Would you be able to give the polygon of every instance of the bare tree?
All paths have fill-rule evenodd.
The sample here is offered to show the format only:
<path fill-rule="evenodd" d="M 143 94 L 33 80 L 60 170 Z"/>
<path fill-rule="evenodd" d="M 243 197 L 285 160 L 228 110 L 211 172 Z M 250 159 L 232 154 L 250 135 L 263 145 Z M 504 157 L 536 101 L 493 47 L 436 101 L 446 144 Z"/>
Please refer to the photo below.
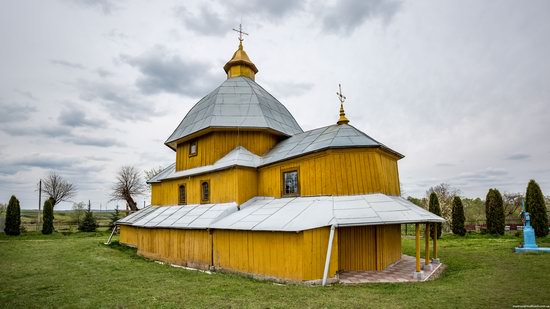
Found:
<path fill-rule="evenodd" d="M 68 201 L 75 196 L 76 196 L 77 190 L 76 186 L 75 186 L 64 179 L 58 174 L 55 172 L 50 172 L 50 174 L 43 180 L 42 191 L 46 193 L 49 197 L 53 199 L 53 206 L 54 206 L 63 201 Z"/>
<path fill-rule="evenodd" d="M 138 209 L 137 204 L 133 197 L 145 194 L 146 188 L 145 184 L 139 170 L 132 166 L 123 166 L 118 173 L 117 180 L 114 185 L 112 190 L 111 197 L 111 201 L 122 200 L 126 201 L 131 211 L 137 211 Z"/>
<path fill-rule="evenodd" d="M 426 196 L 429 196 L 432 192 L 436 193 L 440 204 L 441 210 L 441 215 L 446 221 L 443 227 L 446 231 L 450 231 L 450 225 L 452 213 L 452 201 L 454 197 L 460 195 L 460 190 L 446 183 L 442 183 L 434 187 L 432 187 L 426 192 Z"/>
<path fill-rule="evenodd" d="M 509 193 L 505 192 L 502 197 L 503 197 L 504 210 L 504 214 L 507 219 L 508 217 L 515 218 L 519 218 L 520 213 L 521 209 L 521 201 L 524 197 L 523 194 L 519 193 Z"/>
<path fill-rule="evenodd" d="M 147 181 L 149 180 L 161 172 L 164 168 L 160 166 L 156 168 L 152 168 L 148 170 L 146 170 L 144 171 L 145 181 Z"/>

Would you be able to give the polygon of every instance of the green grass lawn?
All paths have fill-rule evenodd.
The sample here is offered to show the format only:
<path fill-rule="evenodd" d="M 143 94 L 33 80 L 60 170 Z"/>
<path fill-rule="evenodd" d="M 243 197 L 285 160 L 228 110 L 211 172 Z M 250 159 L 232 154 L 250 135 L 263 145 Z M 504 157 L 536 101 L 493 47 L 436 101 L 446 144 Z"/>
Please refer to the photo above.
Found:
<path fill-rule="evenodd" d="M 281 285 L 234 275 L 218 273 L 210 274 L 171 267 L 146 260 L 136 255 L 135 250 L 115 245 L 109 247 L 102 244 L 109 235 L 104 233 L 78 233 L 67 236 L 56 234 L 49 236 L 27 234 L 19 237 L 10 237 L 0 234 L 0 308 L 24 307 L 194 307 L 204 308 L 233 307 L 276 307 L 280 308 L 295 307 L 368 307 L 407 308 L 414 307 L 431 308 L 435 307 L 448 308 L 510 308 L 514 305 L 550 305 L 550 254 L 514 254 L 512 249 L 521 239 L 510 236 L 497 238 L 475 235 L 464 238 L 445 236 L 440 242 L 440 258 L 449 267 L 438 280 L 423 283 L 358 285 L 354 286 L 336 285 L 328 287 L 296 285 Z M 413 238 L 404 239 L 404 253 L 414 255 Z M 542 239 L 542 244 L 550 247 L 550 238 Z"/>

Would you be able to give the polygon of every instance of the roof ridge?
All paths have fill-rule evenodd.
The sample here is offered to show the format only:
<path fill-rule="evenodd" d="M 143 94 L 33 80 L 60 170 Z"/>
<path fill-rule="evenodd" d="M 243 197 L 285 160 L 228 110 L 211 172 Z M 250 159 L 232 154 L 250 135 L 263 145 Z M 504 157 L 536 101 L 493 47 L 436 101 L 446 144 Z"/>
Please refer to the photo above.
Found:
<path fill-rule="evenodd" d="M 251 85 L 252 90 L 257 96 L 258 94 L 250 82 L 252 82 L 266 93 L 273 99 L 281 104 L 286 111 L 291 115 L 292 115 L 288 109 L 285 105 L 276 98 L 269 92 L 263 87 L 259 84 L 254 81 L 255 80 L 248 79 L 250 80 L 244 80 L 250 85 Z M 301 133 L 305 132 L 304 131 L 299 124 L 294 118 L 293 115 L 292 118 L 298 127 L 302 132 Z"/>
<path fill-rule="evenodd" d="M 218 87 L 211 92 L 204 96 L 196 103 L 192 106 L 176 127 L 172 133 L 164 143 L 166 145 L 174 140 L 171 139 L 182 124 L 188 114 L 200 103 L 206 98 L 209 96 L 213 95 L 217 95 L 219 91 L 223 84 L 223 81 Z"/>

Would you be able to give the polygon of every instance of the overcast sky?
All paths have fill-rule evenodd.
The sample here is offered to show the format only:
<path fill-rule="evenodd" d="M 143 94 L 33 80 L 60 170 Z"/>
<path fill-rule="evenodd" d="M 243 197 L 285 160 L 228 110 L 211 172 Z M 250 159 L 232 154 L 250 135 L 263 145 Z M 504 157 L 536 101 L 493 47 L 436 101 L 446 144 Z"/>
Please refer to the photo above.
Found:
<path fill-rule="evenodd" d="M 167 165 L 175 160 L 175 153 L 163 144 L 191 107 L 226 78 L 222 67 L 238 46 L 236 33 L 230 30 L 242 21 L 249 36 L 244 40 L 245 49 L 259 70 L 256 80 L 287 107 L 305 131 L 335 123 L 338 118 L 339 103 L 335 94 L 339 82 L 348 99 L 344 106 L 351 124 L 405 156 L 399 163 L 399 173 L 405 195 L 422 196 L 429 187 L 445 181 L 460 189 L 464 196 L 484 198 L 488 189 L 494 187 L 507 192 L 524 192 L 528 179 L 535 178 L 547 196 L 550 190 L 550 1 L 441 1 L 355 0 L 302 2 L 293 0 L 270 1 L 250 0 L 216 1 L 141 1 L 75 0 L 40 1 L 1 1 L 0 17 L 0 201 L 7 202 L 11 193 L 20 198 L 22 208 L 36 208 L 38 203 L 36 188 L 37 181 L 53 169 L 79 187 L 75 201 L 91 200 L 94 208 L 107 205 L 109 191 L 118 168 L 127 164 L 143 169 Z M 55 208 L 71 208 L 67 203 Z M 139 206 L 147 198 L 138 199 Z"/>

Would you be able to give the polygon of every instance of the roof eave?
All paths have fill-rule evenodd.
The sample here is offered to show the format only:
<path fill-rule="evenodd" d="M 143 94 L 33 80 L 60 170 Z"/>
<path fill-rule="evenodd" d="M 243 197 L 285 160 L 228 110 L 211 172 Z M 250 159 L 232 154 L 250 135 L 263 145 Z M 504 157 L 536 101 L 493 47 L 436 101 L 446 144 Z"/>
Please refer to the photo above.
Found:
<path fill-rule="evenodd" d="M 209 126 L 200 130 L 184 136 L 177 138 L 169 139 L 163 143 L 170 148 L 175 151 L 177 147 L 177 144 L 187 141 L 212 132 L 221 131 L 225 131 L 229 129 L 237 130 L 242 132 L 245 131 L 266 131 L 275 135 L 284 137 L 288 137 L 292 136 L 292 135 L 279 131 L 269 127 L 265 127 L 231 126 Z"/>

